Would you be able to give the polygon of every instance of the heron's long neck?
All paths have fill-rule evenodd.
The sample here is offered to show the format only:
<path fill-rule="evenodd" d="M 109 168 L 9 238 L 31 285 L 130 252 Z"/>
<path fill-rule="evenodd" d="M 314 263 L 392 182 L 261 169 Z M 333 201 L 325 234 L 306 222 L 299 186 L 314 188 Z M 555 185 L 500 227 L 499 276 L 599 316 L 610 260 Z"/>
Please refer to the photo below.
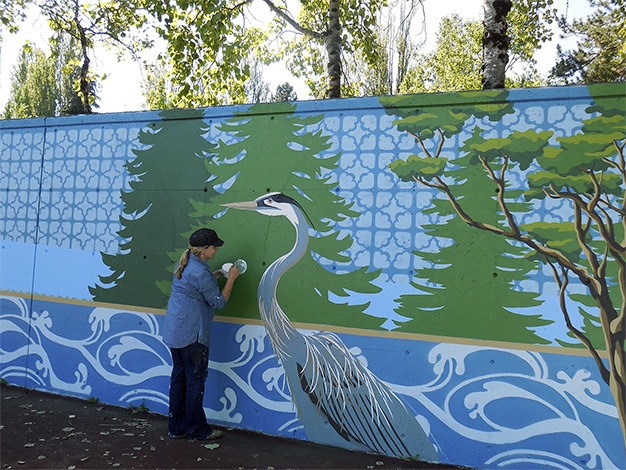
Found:
<path fill-rule="evenodd" d="M 278 303 L 276 296 L 278 283 L 281 277 L 285 273 L 300 260 L 307 251 L 308 241 L 308 224 L 303 214 L 297 210 L 298 219 L 297 224 L 290 220 L 296 229 L 296 241 L 291 251 L 274 261 L 265 271 L 260 281 L 258 294 L 260 314 L 268 332 L 276 353 L 280 358 L 288 354 L 288 341 L 295 335 L 299 335 Z"/>

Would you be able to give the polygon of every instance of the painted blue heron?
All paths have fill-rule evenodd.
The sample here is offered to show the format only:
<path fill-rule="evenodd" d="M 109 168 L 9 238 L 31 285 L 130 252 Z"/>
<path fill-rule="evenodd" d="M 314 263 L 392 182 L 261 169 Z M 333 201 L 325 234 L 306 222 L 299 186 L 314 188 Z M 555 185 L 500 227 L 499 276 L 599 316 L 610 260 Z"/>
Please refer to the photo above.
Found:
<path fill-rule="evenodd" d="M 282 275 L 298 262 L 307 251 L 309 225 L 306 214 L 296 200 L 281 193 L 273 192 L 260 197 L 254 201 L 223 204 L 227 207 L 255 211 L 266 216 L 285 216 L 296 228 L 296 242 L 291 251 L 274 261 L 265 271 L 259 284 L 258 295 L 260 313 L 277 356 L 282 363 L 299 418 L 309 438 L 319 443 L 345 447 L 348 442 L 353 449 L 408 458 L 414 457 L 429 461 L 437 461 L 437 453 L 413 414 L 390 388 L 374 375 L 353 355 L 338 336 L 329 332 L 303 334 L 296 330 L 278 303 L 276 295 L 278 283 Z"/>

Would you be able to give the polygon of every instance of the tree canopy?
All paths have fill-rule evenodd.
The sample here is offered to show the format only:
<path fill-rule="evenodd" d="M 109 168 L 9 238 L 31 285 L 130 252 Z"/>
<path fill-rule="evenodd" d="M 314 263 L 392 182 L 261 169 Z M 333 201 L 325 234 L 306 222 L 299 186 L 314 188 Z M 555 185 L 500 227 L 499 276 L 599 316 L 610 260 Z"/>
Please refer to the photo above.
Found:
<path fill-rule="evenodd" d="M 64 34 L 56 34 L 51 40 L 51 51 L 48 55 L 33 44 L 27 43 L 21 49 L 18 63 L 13 71 L 10 95 L 3 114 L 5 118 L 10 119 L 79 114 L 84 112 L 82 102 L 75 88 L 75 84 L 80 72 L 77 63 L 80 54 L 71 38 Z M 90 85 L 95 87 L 95 82 Z"/>
<path fill-rule="evenodd" d="M 590 0 L 591 5 L 597 8 L 589 18 L 575 20 L 569 23 L 563 18 L 559 21 L 563 32 L 563 36 L 574 36 L 578 38 L 577 47 L 571 50 L 564 50 L 559 45 L 558 50 L 559 59 L 551 71 L 551 77 L 554 84 L 572 84 L 626 81 L 626 2 L 622 0 Z"/>

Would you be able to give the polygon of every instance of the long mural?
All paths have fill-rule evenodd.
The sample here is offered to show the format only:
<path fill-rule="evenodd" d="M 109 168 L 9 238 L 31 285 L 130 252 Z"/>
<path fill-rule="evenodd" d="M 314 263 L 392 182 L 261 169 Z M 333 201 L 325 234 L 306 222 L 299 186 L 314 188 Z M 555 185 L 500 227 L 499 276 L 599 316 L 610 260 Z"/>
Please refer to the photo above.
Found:
<path fill-rule="evenodd" d="M 213 327 L 205 409 L 215 423 L 369 452 L 485 468 L 626 468 L 626 366 L 624 361 L 626 269 L 624 221 L 626 184 L 626 86 L 612 85 L 381 97 L 0 122 L 0 377 L 10 383 L 125 406 L 142 406 L 166 415 L 171 358 L 160 334 L 174 268 L 191 232 L 204 225 L 215 229 L 225 241 L 212 268 L 241 257 L 249 266 Z"/>

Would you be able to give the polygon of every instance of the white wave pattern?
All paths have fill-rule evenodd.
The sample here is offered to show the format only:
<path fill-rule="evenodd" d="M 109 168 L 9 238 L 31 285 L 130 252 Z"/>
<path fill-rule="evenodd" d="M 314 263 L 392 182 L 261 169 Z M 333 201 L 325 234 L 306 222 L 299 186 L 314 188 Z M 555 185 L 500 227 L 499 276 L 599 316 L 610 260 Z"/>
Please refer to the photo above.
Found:
<path fill-rule="evenodd" d="M 0 341 L 0 375 L 7 380 L 24 378 L 36 388 L 85 396 L 95 392 L 91 385 L 96 377 L 112 385 L 119 386 L 120 394 L 108 402 L 125 405 L 144 405 L 151 409 L 167 410 L 168 400 L 167 388 L 171 369 L 171 357 L 168 348 L 163 344 L 157 317 L 151 314 L 111 308 L 94 307 L 87 316 L 78 315 L 69 329 L 66 323 L 55 324 L 53 319 L 60 304 L 55 304 L 55 314 L 45 310 L 29 312 L 29 301 L 18 297 L 1 295 L 0 302 L 11 302 L 11 309 L 5 304 L 0 313 L 0 333 L 4 339 L 11 335 L 11 341 Z M 284 371 L 278 366 L 272 351 L 268 346 L 265 329 L 260 326 L 245 325 L 237 329 L 234 340 L 239 344 L 240 355 L 235 360 L 222 362 L 210 360 L 210 370 L 223 374 L 231 380 L 235 387 L 226 387 L 219 398 L 220 409 L 204 408 L 210 419 L 235 424 L 242 422 L 243 416 L 238 410 L 238 395 L 244 394 L 258 405 L 268 410 L 287 414 L 275 431 L 291 426 L 296 414 L 284 378 Z M 59 347 L 79 352 L 80 361 L 73 364 L 59 356 Z M 164 391 L 139 387 L 154 378 L 166 385 Z M 115 332 L 111 328 L 114 322 L 142 326 Z M 55 370 L 76 376 L 75 382 L 64 381 L 56 374 Z M 75 335 L 72 326 L 84 333 L 82 337 L 68 337 Z M 49 350 L 51 345 L 56 349 L 55 357 L 50 357 Z M 29 366 L 14 365 L 21 360 Z M 259 376 L 265 385 L 259 388 Z M 85 318 L 87 324 L 83 326 L 81 318 Z M 74 372 L 68 371 L 71 366 L 75 368 Z"/>
<path fill-rule="evenodd" d="M 464 462 L 454 444 L 463 440 L 494 447 L 478 464 L 489 467 L 581 468 L 582 464 L 589 469 L 618 468 L 600 444 L 592 429 L 584 423 L 581 413 L 611 420 L 617 417 L 616 407 L 600 399 L 601 386 L 587 370 L 550 370 L 543 356 L 534 352 L 442 343 L 433 345 L 422 363 L 410 365 L 423 371 L 420 376 L 427 378 L 423 384 L 403 385 L 385 382 L 396 392 L 416 401 L 417 417 L 434 441 L 438 432 L 456 437 L 437 443 L 444 461 Z M 98 382 L 117 393 L 117 404 L 145 404 L 150 410 L 167 410 L 167 389 L 171 367 L 170 351 L 162 342 L 157 315 L 109 308 L 93 308 L 87 316 L 77 315 L 69 320 L 58 312 L 64 305 L 52 303 L 47 310 L 29 312 L 29 303 L 20 297 L 0 296 L 3 308 L 0 313 L 0 374 L 4 379 L 24 378 L 39 388 L 86 396 L 93 392 Z M 245 397 L 273 416 L 263 421 L 271 421 L 276 434 L 292 435 L 296 431 L 302 432 L 284 374 L 269 345 L 265 327 L 253 325 L 221 325 L 239 348 L 230 349 L 235 359 L 209 362 L 211 370 L 224 375 L 229 381 L 220 393 L 218 409 L 205 409 L 212 420 L 254 427 L 255 416 L 245 417 L 241 400 Z M 564 450 L 534 448 L 532 443 L 545 436 L 547 441 L 552 435 L 569 436 Z M 524 403 L 525 414 L 521 420 L 501 411 L 512 400 Z M 367 349 L 355 346 L 352 351 L 364 365 L 368 366 Z M 384 369 L 384 374 L 400 377 L 406 376 L 391 369 Z M 63 380 L 59 375 L 73 375 L 74 380 Z M 71 363 L 69 356 L 79 358 Z"/>
<path fill-rule="evenodd" d="M 531 467 L 539 465 L 546 468 L 578 468 L 582 457 L 587 461 L 587 468 L 600 469 L 619 468 L 604 451 L 593 431 L 582 420 L 576 404 L 594 412 L 617 418 L 617 411 L 615 406 L 593 398 L 590 394 L 599 394 L 601 384 L 591 379 L 588 370 L 578 370 L 570 377 L 565 371 L 557 371 L 556 376 L 561 382 L 551 379 L 547 365 L 541 355 L 533 352 L 452 344 L 438 344 L 429 352 L 429 360 L 436 375 L 431 382 L 423 385 L 409 386 L 389 384 L 396 391 L 417 400 L 458 435 L 479 443 L 502 445 L 514 445 L 534 438 L 556 434 L 571 434 L 570 457 L 547 453 L 537 449 L 514 450 L 500 453 L 487 460 L 485 464 L 501 467 L 514 467 L 524 464 Z M 512 369 L 511 363 L 518 362 L 517 368 L 526 369 L 526 373 L 495 373 L 462 378 L 467 372 L 467 365 L 473 356 L 484 353 L 510 356 L 500 361 L 508 364 L 507 368 Z M 500 402 L 513 399 L 526 402 L 525 406 L 542 407 L 541 413 L 529 414 L 523 418 L 528 419 L 535 415 L 546 417 L 535 422 L 520 425 L 521 419 L 513 419 L 506 423 L 502 415 L 493 415 L 489 412 Z M 428 396 L 445 396 L 441 405 Z M 458 403 L 464 404 L 465 412 L 458 412 Z M 451 409 L 453 401 L 457 406 L 456 410 Z M 452 386 L 455 378 L 461 381 Z"/>

